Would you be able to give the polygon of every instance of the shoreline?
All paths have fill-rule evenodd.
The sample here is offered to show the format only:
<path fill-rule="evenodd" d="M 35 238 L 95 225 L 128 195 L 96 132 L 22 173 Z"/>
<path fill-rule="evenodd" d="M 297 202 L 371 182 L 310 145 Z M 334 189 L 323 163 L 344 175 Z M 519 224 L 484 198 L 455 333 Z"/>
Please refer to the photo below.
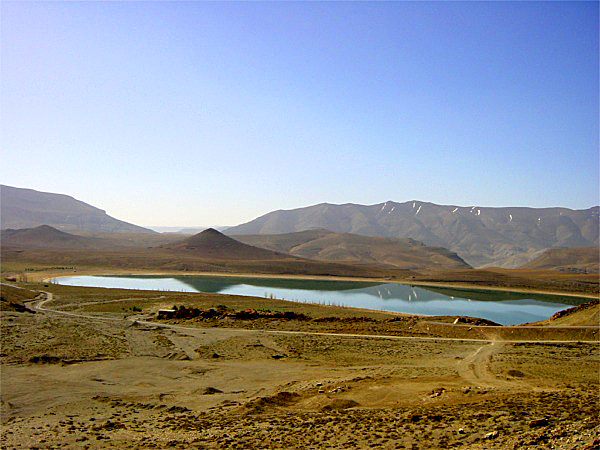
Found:
<path fill-rule="evenodd" d="M 448 288 L 469 291 L 486 291 L 507 292 L 527 294 L 550 295 L 568 297 L 595 299 L 600 298 L 600 294 L 581 293 L 512 287 L 496 286 L 484 286 L 467 282 L 463 283 L 451 283 L 430 281 L 406 280 L 383 278 L 350 277 L 340 276 L 312 275 L 277 274 L 235 273 L 209 272 L 189 272 L 141 270 L 137 271 L 127 270 L 84 270 L 70 273 L 54 273 L 47 271 L 42 271 L 33 275 L 33 281 L 49 282 L 50 279 L 77 276 L 109 276 L 113 275 L 126 276 L 198 276 L 232 278 L 277 279 L 309 280 L 316 281 L 331 281 L 362 282 L 388 284 L 399 284 L 412 286 L 435 287 Z"/>

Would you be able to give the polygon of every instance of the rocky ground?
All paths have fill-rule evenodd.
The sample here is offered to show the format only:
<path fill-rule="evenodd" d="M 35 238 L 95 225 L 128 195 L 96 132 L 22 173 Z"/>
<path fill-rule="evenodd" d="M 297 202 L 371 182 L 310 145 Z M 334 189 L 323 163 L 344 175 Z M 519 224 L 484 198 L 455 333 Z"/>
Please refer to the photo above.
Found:
<path fill-rule="evenodd" d="M 452 325 L 449 318 L 434 326 L 412 317 L 392 321 L 383 314 L 308 306 L 295 312 L 307 315 L 286 328 L 281 318 L 220 319 L 211 321 L 196 318 L 156 321 L 157 309 L 183 302 L 208 309 L 222 304 L 235 313 L 252 306 L 252 300 L 222 296 L 180 295 L 34 285 L 30 289 L 48 291 L 50 295 L 20 295 L 18 301 L 35 312 L 6 308 L 1 313 L 1 448 L 393 448 L 597 448 L 600 444 L 600 422 L 598 418 L 600 356 L 598 338 L 580 339 L 571 328 L 538 337 L 532 329 L 510 339 L 474 324 Z M 266 309 L 283 311 L 286 302 L 274 302 Z M 461 327 L 458 334 L 439 331 L 440 327 Z M 329 316 L 340 319 L 315 321 Z"/>

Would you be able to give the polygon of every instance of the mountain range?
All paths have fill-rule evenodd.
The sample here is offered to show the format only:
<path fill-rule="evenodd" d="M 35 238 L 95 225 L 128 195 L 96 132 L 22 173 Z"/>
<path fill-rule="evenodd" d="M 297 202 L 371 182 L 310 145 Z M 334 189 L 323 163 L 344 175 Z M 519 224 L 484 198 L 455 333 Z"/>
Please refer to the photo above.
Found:
<path fill-rule="evenodd" d="M 325 203 L 291 210 L 279 210 L 264 215 L 244 224 L 229 228 L 224 232 L 229 235 L 252 235 L 281 234 L 316 229 L 325 229 L 336 232 L 378 237 L 409 238 L 420 241 L 429 246 L 443 247 L 457 253 L 461 258 L 474 267 L 494 266 L 507 267 L 519 267 L 533 259 L 549 248 L 598 246 L 599 224 L 599 206 L 587 209 L 506 207 L 500 208 L 472 206 L 441 205 L 417 201 L 398 203 L 389 201 L 373 205 L 346 204 L 338 205 Z"/>
<path fill-rule="evenodd" d="M 4 185 L 0 185 L 1 229 L 16 229 L 31 228 L 43 225 L 49 225 L 62 231 L 73 232 L 90 231 L 99 232 L 155 233 L 154 231 L 113 218 L 104 211 L 67 195 L 36 191 L 37 190 L 18 188 Z"/>
<path fill-rule="evenodd" d="M 273 211 L 244 224 L 228 228 L 223 232 L 249 245 L 293 256 L 328 261 L 372 263 L 398 267 L 445 266 L 458 267 L 462 265 L 476 267 L 497 266 L 507 268 L 521 267 L 541 256 L 548 249 L 573 248 L 599 248 L 599 206 L 578 210 L 563 208 L 492 207 L 440 205 L 416 200 L 402 203 L 390 201 L 374 205 L 346 204 L 339 205 L 324 203 L 303 208 Z M 106 239 L 85 244 L 95 248 L 116 242 L 117 234 L 129 234 L 128 239 L 121 237 L 119 246 L 149 246 L 172 245 L 177 238 L 113 218 L 104 211 L 67 195 L 43 192 L 1 185 L 0 212 L 2 229 L 21 229 L 49 225 L 61 231 Z M 580 250 L 560 256 L 562 264 L 568 254 L 575 263 L 589 264 Z M 61 241 L 55 234 L 52 242 Z"/>

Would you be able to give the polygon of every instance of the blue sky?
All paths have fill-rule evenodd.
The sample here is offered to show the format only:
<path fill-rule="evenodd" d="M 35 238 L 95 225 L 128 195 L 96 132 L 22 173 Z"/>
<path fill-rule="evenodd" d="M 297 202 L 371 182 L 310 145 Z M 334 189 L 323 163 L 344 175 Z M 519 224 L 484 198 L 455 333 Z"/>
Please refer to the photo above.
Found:
<path fill-rule="evenodd" d="M 290 209 L 322 202 L 371 204 L 389 200 L 402 202 L 415 199 L 444 204 L 495 206 L 560 206 L 584 208 L 599 204 L 598 2 L 117 2 L 4 2 L 0 3 L 1 182 L 10 185 L 68 194 L 101 208 L 118 218 L 143 225 L 235 225 L 276 209 Z"/>

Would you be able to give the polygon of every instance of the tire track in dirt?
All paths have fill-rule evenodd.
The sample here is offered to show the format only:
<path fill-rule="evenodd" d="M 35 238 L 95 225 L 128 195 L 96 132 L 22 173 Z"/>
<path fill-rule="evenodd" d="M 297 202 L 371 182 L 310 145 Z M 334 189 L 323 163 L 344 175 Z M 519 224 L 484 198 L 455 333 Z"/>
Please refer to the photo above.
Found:
<path fill-rule="evenodd" d="M 511 379 L 502 379 L 497 377 L 491 370 L 491 362 L 494 356 L 501 353 L 507 343 L 500 341 L 493 341 L 482 346 L 466 358 L 459 362 L 457 369 L 459 376 L 464 379 L 467 383 L 475 385 L 479 387 L 504 388 L 513 390 L 517 387 L 530 387 L 530 385 L 521 380 Z"/>
<path fill-rule="evenodd" d="M 458 363 L 458 373 L 465 381 L 471 384 L 482 385 L 480 384 L 496 385 L 498 381 L 489 368 L 490 357 L 502 350 L 503 344 L 493 340 L 491 343 L 487 343 L 480 347 L 474 352 Z"/>

